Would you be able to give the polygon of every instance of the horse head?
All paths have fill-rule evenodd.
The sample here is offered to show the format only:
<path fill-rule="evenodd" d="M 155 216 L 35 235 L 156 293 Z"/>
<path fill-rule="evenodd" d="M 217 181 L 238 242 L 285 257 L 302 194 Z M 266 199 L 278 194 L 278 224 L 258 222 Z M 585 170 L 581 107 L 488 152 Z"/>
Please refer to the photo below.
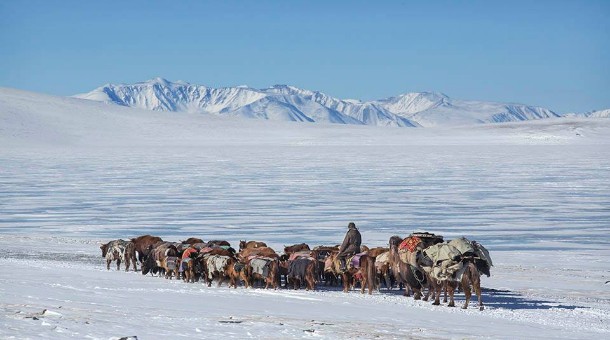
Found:
<path fill-rule="evenodd" d="M 397 248 L 398 246 L 403 240 L 400 236 L 394 235 L 389 240 L 389 247 L 392 248 Z"/>
<path fill-rule="evenodd" d="M 107 254 L 108 248 L 109 243 L 105 243 L 107 244 L 102 244 L 100 247 L 100 248 L 102 252 L 102 257 L 105 258 Z"/>

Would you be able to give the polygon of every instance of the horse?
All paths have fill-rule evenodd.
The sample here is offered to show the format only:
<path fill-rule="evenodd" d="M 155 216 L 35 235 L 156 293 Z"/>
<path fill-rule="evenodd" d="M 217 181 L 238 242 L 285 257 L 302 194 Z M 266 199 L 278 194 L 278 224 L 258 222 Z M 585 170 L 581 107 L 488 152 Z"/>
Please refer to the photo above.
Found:
<path fill-rule="evenodd" d="M 310 245 L 308 245 L 304 243 L 299 243 L 301 244 L 297 244 L 290 246 L 284 246 L 284 253 L 288 255 L 289 255 L 296 252 L 302 251 L 311 250 L 309 246 Z"/>
<path fill-rule="evenodd" d="M 299 257 L 289 262 L 287 277 L 287 281 L 293 284 L 295 290 L 300 288 L 301 284 L 304 283 L 307 290 L 315 290 L 316 265 L 317 261 L 314 257 Z"/>
<path fill-rule="evenodd" d="M 480 281 L 480 275 L 479 271 L 474 263 L 465 259 L 463 262 L 463 268 L 458 272 L 456 276 L 447 282 L 447 286 L 449 295 L 449 307 L 455 307 L 454 297 L 454 293 L 459 283 L 465 295 L 465 302 L 461 309 L 467 309 L 472 295 L 471 290 L 471 286 L 477 296 L 478 300 L 479 310 L 484 310 L 484 306 L 482 301 Z M 461 273 L 461 280 L 459 277 Z"/>
<path fill-rule="evenodd" d="M 267 244 L 264 242 L 254 241 L 250 241 L 240 240 L 239 247 L 239 251 L 240 251 L 244 249 L 264 247 L 267 247 Z"/>
<path fill-rule="evenodd" d="M 360 253 L 350 257 L 347 262 L 349 265 L 345 271 L 340 271 L 340 262 L 337 256 L 338 254 L 333 253 L 330 258 L 332 265 L 332 271 L 340 274 L 343 284 L 343 292 L 347 293 L 351 289 L 354 279 L 360 280 L 361 284 L 361 292 L 363 295 L 368 287 L 368 293 L 370 296 L 375 288 L 375 272 L 374 257 L 370 257 L 367 253 Z"/>
<path fill-rule="evenodd" d="M 214 279 L 217 279 L 217 287 L 220 287 L 224 281 L 229 280 L 229 287 L 237 288 L 237 281 L 240 279 L 245 282 L 246 289 L 249 285 L 248 279 L 245 272 L 241 268 L 243 267 L 237 266 L 238 262 L 235 258 L 229 256 L 219 255 L 213 255 L 207 254 L 199 258 L 204 268 L 204 278 L 207 283 L 208 287 L 210 287 Z"/>
<path fill-rule="evenodd" d="M 414 299 L 418 300 L 422 299 L 422 290 L 427 284 L 427 278 L 423 271 L 420 270 L 416 261 L 416 253 L 409 254 L 410 259 L 406 262 L 401 259 L 398 251 L 398 247 L 404 240 L 398 236 L 392 236 L 389 240 L 389 265 L 397 281 L 405 286 L 403 295 L 409 298 L 411 289 L 414 294 Z M 424 301 L 428 300 L 428 296 L 424 297 Z"/>
<path fill-rule="evenodd" d="M 222 240 L 211 240 L 207 242 L 207 246 L 210 247 L 231 247 L 230 243 L 228 241 Z"/>
<path fill-rule="evenodd" d="M 259 256 L 252 256 L 247 260 L 246 264 L 246 268 L 247 276 L 254 282 L 253 280 L 258 279 L 262 280 L 265 284 L 265 289 L 269 288 L 270 286 L 276 289 L 278 288 L 279 276 L 279 259 Z"/>
<path fill-rule="evenodd" d="M 175 273 L 178 278 L 178 255 L 177 244 L 170 242 L 162 242 L 153 247 L 149 246 L 150 249 L 147 257 L 142 265 L 142 274 L 145 275 L 149 272 L 154 273 L 158 272 L 163 273 L 165 277 L 171 279 Z"/>
<path fill-rule="evenodd" d="M 327 259 L 331 254 L 339 252 L 339 245 L 334 246 L 318 246 L 314 248 L 318 265 L 318 271 L 317 269 L 318 277 L 317 281 L 324 282 L 326 286 L 327 284 L 335 285 L 338 281 L 337 276 L 338 275 L 332 272 L 332 265 L 327 267 Z"/>
<path fill-rule="evenodd" d="M 148 235 L 144 235 L 131 239 L 131 242 L 134 242 L 135 250 L 138 254 L 138 260 L 142 265 L 144 261 L 144 258 L 148 255 L 149 247 L 164 241 L 160 237 Z"/>
<path fill-rule="evenodd" d="M 181 242 L 182 244 L 186 244 L 191 245 L 199 243 L 204 243 L 204 241 L 202 239 L 193 237 L 191 237 Z"/>
<path fill-rule="evenodd" d="M 273 258 L 278 260 L 279 256 L 272 248 L 268 247 L 260 247 L 258 248 L 247 248 L 243 249 L 238 253 L 238 257 L 241 261 L 246 262 L 249 257 L 252 256 L 257 256 L 268 257 Z"/>
<path fill-rule="evenodd" d="M 388 290 L 392 288 L 393 284 L 394 278 L 390 269 L 389 255 L 390 254 L 389 250 L 383 253 L 382 253 L 375 257 L 375 265 L 377 281 L 379 285 L 383 282 Z"/>
<path fill-rule="evenodd" d="M 125 271 L 129 271 L 130 263 L 132 263 L 134 271 L 137 271 L 137 263 L 135 253 L 135 247 L 133 242 L 117 239 L 119 240 L 114 240 L 100 246 L 102 253 L 102 257 L 106 259 L 107 266 L 107 270 L 109 270 L 111 261 L 117 261 L 117 270 L 120 270 L 120 265 L 122 261 L 125 263 Z"/>

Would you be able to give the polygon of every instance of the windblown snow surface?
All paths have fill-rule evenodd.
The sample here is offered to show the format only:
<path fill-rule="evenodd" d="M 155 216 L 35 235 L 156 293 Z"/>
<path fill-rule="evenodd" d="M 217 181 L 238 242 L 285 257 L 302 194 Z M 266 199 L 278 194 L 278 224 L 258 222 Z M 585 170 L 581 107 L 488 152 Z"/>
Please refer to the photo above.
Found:
<path fill-rule="evenodd" d="M 73 98 L 56 97 L 0 88 L 0 339 L 115 339 L 132 336 L 142 339 L 183 338 L 324 338 L 328 339 L 379 338 L 450 339 L 476 338 L 599 339 L 610 337 L 610 120 L 587 118 L 546 119 L 534 122 L 423 129 L 276 122 L 147 111 Z M 107 272 L 98 243 L 150 233 L 175 242 L 193 236 L 205 239 L 225 239 L 236 245 L 240 239 L 264 241 L 279 251 L 283 245 L 305 242 L 313 246 L 340 243 L 350 221 L 359 225 L 365 245 L 386 246 L 390 237 L 424 230 L 444 235 L 446 240 L 461 236 L 479 241 L 490 250 L 495 264 L 491 277 L 482 277 L 484 310 L 480 312 L 476 301 L 466 310 L 405 298 L 400 291 L 382 288 L 370 295 L 319 285 L 317 291 L 271 290 L 203 286 L 111 269 Z M 458 307 L 465 301 L 462 293 L 457 295 Z"/>

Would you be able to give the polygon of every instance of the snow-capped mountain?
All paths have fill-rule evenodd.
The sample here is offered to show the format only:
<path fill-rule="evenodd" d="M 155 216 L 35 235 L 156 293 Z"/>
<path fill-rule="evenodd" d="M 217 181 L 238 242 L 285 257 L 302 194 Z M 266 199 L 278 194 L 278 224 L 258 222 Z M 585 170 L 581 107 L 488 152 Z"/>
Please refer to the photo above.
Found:
<path fill-rule="evenodd" d="M 213 88 L 181 82 L 171 82 L 161 78 L 156 78 L 148 81 L 134 84 L 105 85 L 88 93 L 78 95 L 74 97 L 113 103 L 120 105 L 158 111 L 167 111 L 239 116 L 275 120 L 351 124 L 401 127 L 463 125 L 470 124 L 505 122 L 539 119 L 560 116 L 549 109 L 524 105 L 451 99 L 444 94 L 427 92 L 411 93 L 374 101 L 345 100 L 332 97 L 320 92 L 307 90 L 285 85 L 277 85 L 264 89 L 255 89 L 245 86 L 221 88 Z"/>
<path fill-rule="evenodd" d="M 610 118 L 610 109 L 605 109 L 603 110 L 596 110 L 580 114 L 576 114 L 576 116 L 580 116 L 592 118 Z"/>

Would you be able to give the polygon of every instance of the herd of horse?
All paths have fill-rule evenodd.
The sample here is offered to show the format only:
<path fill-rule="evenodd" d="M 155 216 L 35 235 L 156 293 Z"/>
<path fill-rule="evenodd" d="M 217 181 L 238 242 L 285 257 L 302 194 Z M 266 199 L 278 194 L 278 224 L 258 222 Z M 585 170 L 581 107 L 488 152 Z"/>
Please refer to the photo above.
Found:
<path fill-rule="evenodd" d="M 116 261 L 117 271 L 124 262 L 126 272 L 131 267 L 137 272 L 137 263 L 141 263 L 141 273 L 156 275 L 170 279 L 176 278 L 192 283 L 201 281 L 209 287 L 215 280 L 220 287 L 227 280 L 230 288 L 242 285 L 247 288 L 258 286 L 276 289 L 280 287 L 315 290 L 317 285 L 342 285 L 343 291 L 348 292 L 359 285 L 361 293 L 371 294 L 375 290 L 380 290 L 382 285 L 388 290 L 397 287 L 403 288 L 405 297 L 413 294 L 414 299 L 433 300 L 433 305 L 440 305 L 440 294 L 444 293 L 443 302 L 447 303 L 447 293 L 449 297 L 448 306 L 455 306 L 454 292 L 461 287 L 466 299 L 462 308 L 468 308 L 473 289 L 477 297 L 479 309 L 483 310 L 480 281 L 481 274 L 489 275 L 489 270 L 492 265 L 488 252 L 482 245 L 464 238 L 445 242 L 442 236 L 429 233 L 413 233 L 407 237 L 391 236 L 387 247 L 369 248 L 363 245 L 360 252 L 347 259 L 347 268 L 342 270 L 338 258 L 339 246 L 319 246 L 312 248 L 304 243 L 284 247 L 283 253 L 279 254 L 264 242 L 256 241 L 241 241 L 237 250 L 226 241 L 218 240 L 204 241 L 195 237 L 179 242 L 167 242 L 156 236 L 145 235 L 127 240 L 114 240 L 100 246 L 109 271 L 111 262 Z"/>

